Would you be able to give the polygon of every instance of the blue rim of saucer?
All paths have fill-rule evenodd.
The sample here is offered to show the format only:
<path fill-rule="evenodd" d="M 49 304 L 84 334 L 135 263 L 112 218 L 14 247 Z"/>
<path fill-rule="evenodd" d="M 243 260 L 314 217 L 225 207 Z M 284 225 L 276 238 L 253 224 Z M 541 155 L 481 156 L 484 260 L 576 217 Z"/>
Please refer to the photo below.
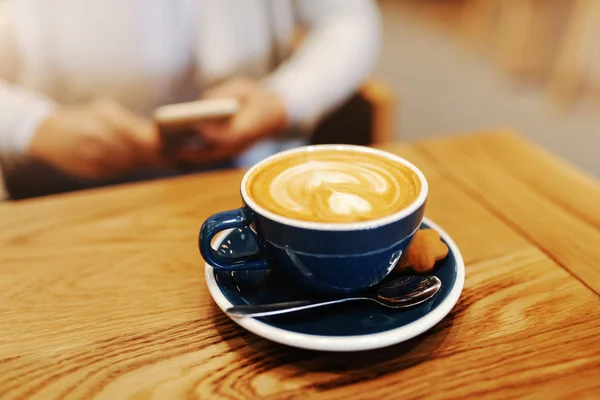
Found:
<path fill-rule="evenodd" d="M 431 228 L 437 231 L 449 248 L 449 255 L 437 264 L 433 273 L 442 281 L 441 290 L 430 300 L 412 308 L 401 310 L 390 310 L 368 302 L 349 303 L 285 315 L 257 318 L 245 317 L 231 319 L 253 333 L 279 343 L 306 349 L 329 351 L 356 351 L 383 347 L 405 341 L 430 329 L 447 315 L 457 302 L 464 286 L 465 270 L 461 253 L 449 235 L 429 219 L 424 218 L 421 229 Z M 205 263 L 207 285 L 214 300 L 223 311 L 234 305 L 253 304 L 298 300 L 315 297 L 315 295 L 295 289 L 273 271 L 216 271 Z M 225 256 L 230 254 L 253 253 L 256 249 L 256 245 L 247 227 L 223 232 L 215 241 L 217 250 Z"/>

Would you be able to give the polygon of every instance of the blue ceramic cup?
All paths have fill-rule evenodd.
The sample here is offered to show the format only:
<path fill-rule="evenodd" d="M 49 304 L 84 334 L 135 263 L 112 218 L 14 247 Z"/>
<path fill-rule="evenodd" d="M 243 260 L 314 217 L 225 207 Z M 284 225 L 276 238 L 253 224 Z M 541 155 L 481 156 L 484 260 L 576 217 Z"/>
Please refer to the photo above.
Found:
<path fill-rule="evenodd" d="M 422 221 L 428 193 L 428 183 L 422 172 L 410 162 L 391 153 L 363 146 L 349 145 L 318 145 L 301 147 L 281 152 L 267 158 L 252 167 L 245 175 L 241 183 L 241 196 L 245 206 L 238 209 L 218 213 L 208 218 L 201 227 L 198 241 L 200 251 L 206 262 L 216 269 L 233 271 L 267 269 L 276 269 L 289 277 L 290 283 L 324 294 L 347 294 L 367 289 L 383 280 L 401 259 Z M 307 151 L 332 150 L 338 149 L 374 154 L 404 165 L 416 173 L 421 183 L 421 189 L 415 201 L 397 213 L 378 219 L 355 223 L 325 223 L 300 221 L 275 214 L 258 205 L 249 195 L 246 187 L 249 176 L 258 168 L 281 156 Z M 220 231 L 249 226 L 255 237 L 259 251 L 254 254 L 231 254 L 219 253 L 212 248 L 211 241 Z M 226 253 L 226 246 L 221 246 Z"/>

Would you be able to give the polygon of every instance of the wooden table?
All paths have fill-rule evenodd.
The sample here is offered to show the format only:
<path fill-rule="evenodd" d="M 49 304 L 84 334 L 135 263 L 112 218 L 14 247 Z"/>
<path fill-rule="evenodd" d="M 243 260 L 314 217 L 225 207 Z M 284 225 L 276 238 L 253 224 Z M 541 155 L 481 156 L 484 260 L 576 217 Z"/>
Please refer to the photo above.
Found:
<path fill-rule="evenodd" d="M 467 264 L 466 287 L 452 313 L 429 332 L 409 342 L 378 351 L 348 355 L 303 351 L 269 342 L 243 330 L 227 318 L 214 304 L 204 283 L 203 264 L 196 246 L 197 231 L 203 220 L 214 212 L 239 206 L 238 185 L 243 172 L 224 172 L 0 205 L 0 398 L 136 398 L 283 398 L 287 399 L 418 398 L 600 398 L 600 184 L 553 156 L 511 133 L 488 132 L 384 147 L 411 160 L 423 169 L 430 183 L 430 198 L 426 214 L 448 231 L 460 246 Z"/>

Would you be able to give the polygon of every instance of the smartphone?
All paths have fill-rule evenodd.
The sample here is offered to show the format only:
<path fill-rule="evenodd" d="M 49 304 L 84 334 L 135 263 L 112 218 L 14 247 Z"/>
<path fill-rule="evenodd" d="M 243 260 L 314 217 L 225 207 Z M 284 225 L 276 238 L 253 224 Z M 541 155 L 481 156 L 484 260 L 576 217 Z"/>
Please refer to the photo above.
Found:
<path fill-rule="evenodd" d="M 190 150 L 196 150 L 201 149 L 204 145 L 203 141 L 197 130 L 197 125 L 203 122 L 223 120 L 229 118 L 237 113 L 240 107 L 239 101 L 234 98 L 221 98 L 219 99 L 207 99 L 189 102 L 165 105 L 157 108 L 153 115 L 154 120 L 158 127 L 162 144 L 162 150 L 164 155 L 168 157 L 176 156 L 177 152 L 183 149 Z"/>

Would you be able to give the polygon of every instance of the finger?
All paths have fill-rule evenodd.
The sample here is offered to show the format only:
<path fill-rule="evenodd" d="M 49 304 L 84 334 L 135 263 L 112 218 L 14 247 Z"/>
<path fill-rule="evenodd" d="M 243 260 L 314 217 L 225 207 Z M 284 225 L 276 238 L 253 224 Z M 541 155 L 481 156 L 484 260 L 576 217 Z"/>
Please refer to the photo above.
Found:
<path fill-rule="evenodd" d="M 139 119 L 138 122 L 132 121 L 129 138 L 134 138 L 138 146 L 142 160 L 147 165 L 157 165 L 160 161 L 160 143 L 158 129 L 153 124 L 148 121 Z"/>
<path fill-rule="evenodd" d="M 128 164 L 127 154 L 121 146 L 116 146 L 106 131 L 100 129 L 98 130 L 90 130 L 87 135 L 85 143 L 73 157 L 73 162 L 77 165 L 76 169 L 79 174 L 85 177 L 92 178 L 99 178 L 112 176 L 126 169 Z"/>
<path fill-rule="evenodd" d="M 232 140 L 240 140 L 243 138 L 247 140 L 252 140 L 259 135 L 259 128 L 261 124 L 260 117 L 260 109 L 253 104 L 248 104 L 241 113 L 237 115 L 231 120 L 230 133 L 229 138 Z"/>
<path fill-rule="evenodd" d="M 217 144 L 221 142 L 221 139 L 230 135 L 231 126 L 231 122 L 230 120 L 226 122 L 212 122 L 204 123 L 198 126 L 198 131 L 201 136 L 208 142 L 212 144 Z"/>
<path fill-rule="evenodd" d="M 224 123 L 209 123 L 201 125 L 201 131 L 204 138 L 210 142 L 217 146 L 230 146 L 241 141 L 250 141 L 255 139 L 261 133 L 257 130 L 261 125 L 261 111 L 259 106 L 252 101 L 248 101 L 234 116 Z"/>
<path fill-rule="evenodd" d="M 129 146 L 129 150 L 133 152 L 138 145 L 134 135 L 127 134 L 127 132 L 130 128 L 131 122 L 129 117 L 125 115 L 120 105 L 112 101 L 101 100 L 94 103 L 94 110 L 96 114 L 107 127 L 110 136 L 114 143 L 122 142 L 124 144 Z"/>
<path fill-rule="evenodd" d="M 259 137 L 260 133 L 257 129 L 260 125 L 260 121 L 257 120 L 257 115 L 250 105 L 244 108 L 237 114 L 224 126 L 208 126 L 205 132 L 203 128 L 203 135 L 215 146 L 233 146 L 239 144 L 251 142 L 255 140 Z"/>
<path fill-rule="evenodd" d="M 95 139 L 97 143 L 95 145 L 103 149 L 103 156 L 101 160 L 103 169 L 116 170 L 125 170 L 132 169 L 137 164 L 136 157 L 135 145 L 127 140 L 124 140 L 119 132 L 121 127 L 109 118 L 101 120 L 104 125 L 104 129 L 99 133 Z"/>
<path fill-rule="evenodd" d="M 87 161 L 95 169 L 119 170 L 125 168 L 130 161 L 129 150 L 128 146 L 123 146 L 114 133 L 114 128 L 100 117 L 96 115 L 87 113 L 88 118 L 80 124 L 83 132 L 84 132 L 82 145 L 78 152 L 74 156 Z"/>
<path fill-rule="evenodd" d="M 107 124 L 113 127 L 120 141 L 124 144 L 128 146 L 132 163 L 139 166 L 156 164 L 159 160 L 159 142 L 157 129 L 149 121 L 139 117 L 117 103 L 113 102 L 103 102 L 98 105 L 98 112 Z"/>

